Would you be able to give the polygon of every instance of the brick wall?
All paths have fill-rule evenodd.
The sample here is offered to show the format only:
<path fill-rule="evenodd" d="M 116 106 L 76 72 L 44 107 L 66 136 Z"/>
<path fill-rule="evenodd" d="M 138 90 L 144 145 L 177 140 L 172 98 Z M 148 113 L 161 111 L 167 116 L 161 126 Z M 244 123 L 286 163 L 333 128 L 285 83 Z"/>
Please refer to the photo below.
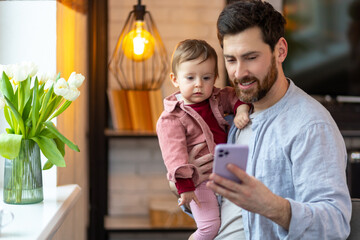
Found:
<path fill-rule="evenodd" d="M 166 177 L 166 171 L 162 159 L 158 143 L 157 138 L 147 137 L 144 138 L 139 137 L 135 138 L 124 138 L 111 140 L 109 144 L 109 203 L 109 215 L 148 215 L 148 205 L 150 200 L 155 197 L 164 198 L 172 197 L 169 191 L 168 184 Z"/>

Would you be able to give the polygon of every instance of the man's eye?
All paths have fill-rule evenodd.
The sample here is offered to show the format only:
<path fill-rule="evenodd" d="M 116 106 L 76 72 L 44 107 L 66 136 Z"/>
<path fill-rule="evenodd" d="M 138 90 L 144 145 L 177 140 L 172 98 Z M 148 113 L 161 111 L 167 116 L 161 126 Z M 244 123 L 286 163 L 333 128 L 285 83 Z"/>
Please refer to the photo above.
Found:
<path fill-rule="evenodd" d="M 256 56 L 249 56 L 245 58 L 247 59 L 245 60 L 254 60 L 258 57 Z"/>
<path fill-rule="evenodd" d="M 235 61 L 234 59 L 230 58 L 226 58 L 226 60 L 225 58 L 226 62 L 231 63 Z"/>

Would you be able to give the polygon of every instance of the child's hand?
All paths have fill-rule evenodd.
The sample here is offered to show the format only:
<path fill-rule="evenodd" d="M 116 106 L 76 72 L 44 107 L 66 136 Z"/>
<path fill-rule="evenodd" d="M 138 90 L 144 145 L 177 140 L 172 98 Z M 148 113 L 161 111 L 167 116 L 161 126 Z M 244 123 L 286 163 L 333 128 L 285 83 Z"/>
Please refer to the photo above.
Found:
<path fill-rule="evenodd" d="M 238 112 L 235 117 L 234 119 L 234 123 L 237 128 L 241 129 L 245 127 L 249 122 L 249 118 L 248 113 L 240 112 Z"/>
<path fill-rule="evenodd" d="M 236 111 L 236 115 L 234 118 L 234 123 L 237 128 L 241 129 L 245 127 L 249 122 L 249 107 L 247 104 L 243 104 L 239 106 Z"/>
<path fill-rule="evenodd" d="M 195 194 L 194 191 L 188 191 L 190 192 L 185 192 L 180 194 L 180 199 L 179 197 L 180 203 L 179 201 L 179 206 L 184 205 L 185 205 L 186 208 L 191 209 L 189 203 L 193 200 L 200 208 L 200 203 Z"/>

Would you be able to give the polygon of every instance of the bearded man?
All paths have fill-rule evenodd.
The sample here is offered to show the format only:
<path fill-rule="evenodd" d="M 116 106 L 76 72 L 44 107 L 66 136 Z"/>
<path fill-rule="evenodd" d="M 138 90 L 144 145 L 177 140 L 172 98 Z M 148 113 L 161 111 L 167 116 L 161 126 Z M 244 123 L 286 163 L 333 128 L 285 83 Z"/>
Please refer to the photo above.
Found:
<path fill-rule="evenodd" d="M 289 79 L 285 77 L 282 66 L 288 52 L 288 46 L 284 36 L 285 18 L 268 3 L 258 0 L 244 0 L 228 5 L 220 14 L 217 25 L 219 41 L 222 47 L 227 71 L 241 101 L 253 104 L 253 111 L 250 116 L 251 122 L 246 128 L 240 130 L 233 126 L 229 134 L 228 143 L 245 144 L 249 146 L 249 154 L 246 172 L 232 164 L 228 164 L 228 169 L 241 180 L 240 184 L 221 177 L 212 173 L 207 186 L 217 193 L 223 196 L 221 207 L 221 227 L 215 240 L 249 239 L 346 239 L 350 232 L 351 200 L 346 181 L 346 173 L 347 155 L 344 141 L 336 124 L 327 110 L 318 102 L 299 88 Z M 204 169 L 204 174 L 210 165 L 197 161 Z"/>

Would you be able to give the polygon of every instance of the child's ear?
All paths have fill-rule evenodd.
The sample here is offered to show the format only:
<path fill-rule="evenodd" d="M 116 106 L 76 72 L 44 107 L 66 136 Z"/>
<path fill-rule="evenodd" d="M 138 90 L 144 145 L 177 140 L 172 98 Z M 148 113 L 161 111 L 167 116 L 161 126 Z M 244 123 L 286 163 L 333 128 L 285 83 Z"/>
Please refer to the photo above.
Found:
<path fill-rule="evenodd" d="M 179 86 L 176 75 L 172 72 L 170 74 L 170 78 L 173 85 L 177 88 L 179 87 Z"/>

